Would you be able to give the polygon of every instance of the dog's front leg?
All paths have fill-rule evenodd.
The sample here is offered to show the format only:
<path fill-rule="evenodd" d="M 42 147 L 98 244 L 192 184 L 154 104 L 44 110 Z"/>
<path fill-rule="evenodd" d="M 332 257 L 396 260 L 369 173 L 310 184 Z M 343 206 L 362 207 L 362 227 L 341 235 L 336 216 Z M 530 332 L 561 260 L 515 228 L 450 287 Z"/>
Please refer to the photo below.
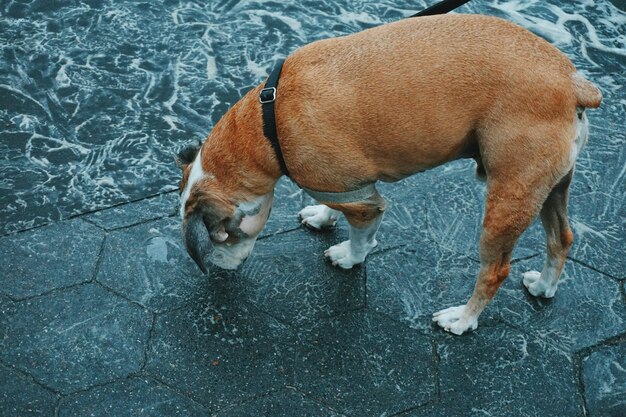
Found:
<path fill-rule="evenodd" d="M 319 230 L 333 227 L 336 223 L 341 213 L 340 211 L 334 210 L 325 205 L 313 205 L 303 208 L 298 214 L 302 224 L 307 227 L 315 230 Z"/>
<path fill-rule="evenodd" d="M 344 269 L 350 269 L 355 265 L 364 262 L 365 258 L 377 244 L 375 237 L 377 231 L 380 225 L 386 205 L 385 200 L 377 193 L 365 201 L 357 203 L 345 204 L 336 204 L 330 205 L 332 209 L 342 212 L 346 217 L 350 225 L 349 240 L 333 246 L 325 251 L 325 256 L 330 259 L 333 265 L 338 266 Z"/>

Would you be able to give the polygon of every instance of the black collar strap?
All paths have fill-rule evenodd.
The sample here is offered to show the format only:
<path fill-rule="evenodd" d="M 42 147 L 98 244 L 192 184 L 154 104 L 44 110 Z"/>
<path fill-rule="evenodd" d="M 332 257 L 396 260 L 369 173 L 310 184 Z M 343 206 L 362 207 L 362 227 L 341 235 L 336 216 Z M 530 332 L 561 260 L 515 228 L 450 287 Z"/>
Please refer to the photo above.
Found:
<path fill-rule="evenodd" d="M 289 177 L 289 172 L 287 168 L 278 138 L 275 114 L 275 102 L 277 95 L 277 89 L 281 70 L 284 63 L 284 59 L 280 59 L 275 65 L 259 95 L 259 100 L 262 106 L 264 135 L 266 136 L 273 148 L 281 170 L 283 174 Z"/>

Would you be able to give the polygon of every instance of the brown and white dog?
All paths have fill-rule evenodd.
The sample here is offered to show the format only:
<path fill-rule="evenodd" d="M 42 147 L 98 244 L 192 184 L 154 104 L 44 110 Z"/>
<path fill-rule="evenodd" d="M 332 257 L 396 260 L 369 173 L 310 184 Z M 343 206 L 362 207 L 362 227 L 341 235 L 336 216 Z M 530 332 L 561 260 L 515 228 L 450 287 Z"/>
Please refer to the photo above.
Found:
<path fill-rule="evenodd" d="M 474 158 L 488 185 L 480 251 L 481 264 L 473 295 L 466 304 L 436 312 L 432 319 L 446 330 L 458 335 L 477 327 L 477 319 L 508 274 L 512 250 L 519 236 L 539 213 L 547 236 L 547 257 L 542 273 L 531 271 L 523 274 L 523 282 L 533 296 L 553 297 L 573 236 L 567 221 L 568 190 L 577 156 L 588 138 L 588 122 L 583 109 L 599 107 L 602 97 L 598 89 L 578 73 L 568 58 L 550 44 L 526 30 L 504 20 L 487 16 L 458 14 L 407 19 L 343 37 L 313 42 L 290 55 L 283 66 L 276 106 L 278 137 L 292 178 L 303 187 L 326 192 L 345 192 L 379 181 L 394 181 L 458 158 Z M 275 152 L 264 136 L 259 86 L 248 93 L 223 116 L 201 147 L 188 149 L 178 156 L 183 175 L 180 190 L 184 240 L 190 254 L 204 271 L 203 257 L 224 268 L 236 268 L 249 254 L 270 213 L 274 186 L 281 175 Z M 362 202 L 311 206 L 299 212 L 302 222 L 316 229 L 333 225 L 342 212 L 350 224 L 350 239 L 324 252 L 336 267 L 349 268 L 361 262 L 376 245 L 375 235 L 385 209 L 385 200 L 377 193 Z"/>

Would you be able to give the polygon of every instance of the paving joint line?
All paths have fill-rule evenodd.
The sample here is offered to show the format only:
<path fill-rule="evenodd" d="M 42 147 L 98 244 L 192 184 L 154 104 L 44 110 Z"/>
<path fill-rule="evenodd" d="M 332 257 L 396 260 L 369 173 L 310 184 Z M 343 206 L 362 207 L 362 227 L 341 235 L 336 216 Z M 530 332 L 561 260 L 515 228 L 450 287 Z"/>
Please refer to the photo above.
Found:
<path fill-rule="evenodd" d="M 109 206 L 78 213 L 72 214 L 66 217 L 62 217 L 56 220 L 48 221 L 37 225 L 14 231 L 1 234 L 0 238 L 17 235 L 23 233 L 59 223 L 75 219 L 109 209 L 135 203 L 152 198 L 155 198 L 159 196 L 173 193 L 177 191 L 176 189 L 157 193 L 132 200 L 118 203 Z M 87 221 L 82 219 L 80 220 Z M 89 222 L 87 223 L 94 224 Z"/>
<path fill-rule="evenodd" d="M 245 296 L 241 302 L 246 305 L 253 307 L 253 309 L 257 310 L 275 320 L 281 324 L 286 326 L 290 329 L 295 333 L 298 327 L 297 325 L 288 322 L 284 319 L 280 318 L 276 316 L 272 313 L 263 309 L 258 305 L 254 302 L 250 300 Z"/>
<path fill-rule="evenodd" d="M 95 389 L 101 388 L 129 379 L 130 374 L 125 376 L 117 377 L 111 380 L 95 384 L 79 389 L 75 390 L 63 395 L 63 399 L 69 397 L 77 395 L 88 392 Z"/>
<path fill-rule="evenodd" d="M 61 292 L 67 290 L 72 289 L 76 287 L 88 285 L 92 283 L 91 279 L 80 282 L 55 288 L 45 291 L 42 293 L 29 296 L 25 297 L 14 297 L 6 296 L 16 303 L 19 303 L 32 300 L 50 295 L 57 292 Z"/>
<path fill-rule="evenodd" d="M 566 258 L 576 263 L 585 267 L 601 274 L 616 281 L 621 282 L 625 279 L 621 279 L 603 271 L 596 268 L 590 265 L 585 262 L 569 256 Z"/>
<path fill-rule="evenodd" d="M 8 364 L 2 360 L 0 360 L 0 367 L 3 367 L 11 371 L 13 371 L 20 375 L 28 381 L 33 383 L 43 389 L 53 394 L 59 398 L 60 398 L 66 395 L 59 391 L 54 388 L 49 386 L 38 380 L 27 370 L 24 370 L 16 366 L 12 366 Z"/>
<path fill-rule="evenodd" d="M 275 236 L 278 236 L 288 234 L 301 229 L 303 227 L 301 226 L 296 226 L 293 228 L 284 230 L 280 230 L 276 232 L 274 232 L 270 234 L 265 235 L 261 235 L 257 240 L 263 240 L 271 238 Z"/>
<path fill-rule="evenodd" d="M 61 402 L 61 398 L 57 398 L 57 399 L 55 403 L 54 413 L 54 417 L 59 417 L 60 411 Z"/>
<path fill-rule="evenodd" d="M 108 238 L 108 232 L 107 234 L 106 230 L 99 249 L 98 254 L 96 258 L 96 262 L 91 280 L 91 282 L 97 283 L 97 276 L 99 272 L 106 244 L 106 242 Z"/>
<path fill-rule="evenodd" d="M 438 344 L 435 336 L 431 337 L 431 343 L 432 351 L 434 359 L 435 371 L 435 399 L 439 401 L 441 400 L 441 358 L 438 351 Z"/>
<path fill-rule="evenodd" d="M 156 323 L 156 313 L 151 312 L 151 324 L 146 341 L 146 345 L 143 354 L 143 363 L 138 372 L 139 373 L 144 372 L 148 364 L 149 358 L 149 353 L 152 347 Z"/>
<path fill-rule="evenodd" d="M 159 378 L 153 374 L 149 370 L 142 374 L 144 378 L 150 379 L 159 384 L 165 387 L 173 392 L 178 395 L 189 400 L 198 406 L 210 413 L 215 415 L 215 412 L 210 410 L 209 407 L 203 404 L 197 400 L 191 395 L 185 393 L 170 385 Z"/>
<path fill-rule="evenodd" d="M 104 284 L 98 280 L 94 280 L 93 282 L 88 282 L 99 286 L 106 291 L 117 297 L 118 297 L 129 303 L 141 308 L 149 313 L 154 313 L 148 307 L 143 305 L 136 301 L 129 298 L 125 295 L 110 287 Z"/>
<path fill-rule="evenodd" d="M 93 224 L 106 232 L 116 232 L 126 230 L 138 226 L 164 219 L 168 218 L 172 218 L 176 216 L 176 213 L 172 213 L 148 219 L 138 221 L 134 223 L 117 227 L 107 228 L 101 227 L 91 222 L 88 223 Z M 83 220 L 86 221 L 88 220 Z"/>
<path fill-rule="evenodd" d="M 440 401 L 439 399 L 435 399 L 433 400 L 429 400 L 419 404 L 403 410 L 390 415 L 388 416 L 391 417 L 400 417 L 404 414 L 417 410 L 421 408 L 424 408 L 431 405 L 435 405 L 439 403 Z"/>
<path fill-rule="evenodd" d="M 580 399 L 583 411 L 583 416 L 588 416 L 588 407 L 586 398 L 585 393 L 585 386 L 583 374 L 583 366 L 582 362 L 585 356 L 582 355 L 580 350 L 579 352 L 574 352 L 572 359 L 576 380 L 577 389 Z"/>

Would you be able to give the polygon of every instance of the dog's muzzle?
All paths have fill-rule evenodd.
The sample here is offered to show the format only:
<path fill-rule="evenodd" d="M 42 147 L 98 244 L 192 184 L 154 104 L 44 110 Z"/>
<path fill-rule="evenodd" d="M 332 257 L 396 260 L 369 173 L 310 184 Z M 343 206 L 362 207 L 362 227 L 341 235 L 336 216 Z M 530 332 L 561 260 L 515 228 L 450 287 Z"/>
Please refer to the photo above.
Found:
<path fill-rule="evenodd" d="M 209 274 L 202 260 L 207 259 L 212 263 L 219 267 L 224 269 L 233 270 L 240 266 L 250 254 L 256 241 L 256 237 L 250 237 L 242 239 L 236 243 L 215 243 L 211 240 L 209 231 L 200 213 L 194 213 L 189 215 L 184 223 L 184 229 L 183 233 L 185 245 L 188 253 L 204 274 Z"/>

